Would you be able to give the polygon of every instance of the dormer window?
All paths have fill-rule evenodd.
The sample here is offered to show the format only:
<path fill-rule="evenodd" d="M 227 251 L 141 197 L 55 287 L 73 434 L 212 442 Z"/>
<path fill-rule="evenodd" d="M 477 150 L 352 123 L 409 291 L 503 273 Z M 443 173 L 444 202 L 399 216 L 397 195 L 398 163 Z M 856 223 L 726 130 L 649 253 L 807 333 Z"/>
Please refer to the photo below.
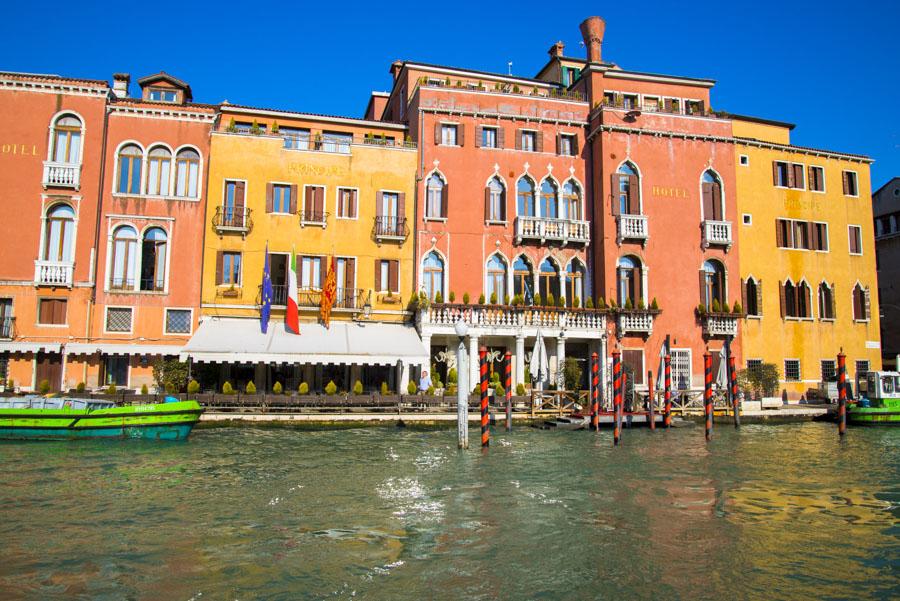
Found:
<path fill-rule="evenodd" d="M 173 103 L 177 101 L 177 92 L 174 90 L 154 88 L 151 88 L 149 92 L 149 100 L 159 102 L 169 102 Z"/>

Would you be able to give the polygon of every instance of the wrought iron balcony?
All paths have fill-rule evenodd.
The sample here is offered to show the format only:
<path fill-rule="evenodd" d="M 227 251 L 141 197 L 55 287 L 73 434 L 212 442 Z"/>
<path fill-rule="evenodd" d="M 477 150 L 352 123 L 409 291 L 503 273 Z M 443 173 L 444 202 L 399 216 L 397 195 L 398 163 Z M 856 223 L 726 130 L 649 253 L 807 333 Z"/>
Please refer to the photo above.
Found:
<path fill-rule="evenodd" d="M 336 291 L 336 296 L 334 308 L 340 309 L 361 310 L 369 299 L 369 291 L 359 289 L 338 287 Z M 319 308 L 321 301 L 322 291 L 318 289 L 298 289 L 298 308 Z M 273 295 L 272 306 L 283 307 L 287 305 L 288 285 L 273 285 Z M 259 286 L 256 300 L 256 304 L 260 304 L 262 296 L 262 286 Z"/>
<path fill-rule="evenodd" d="M 43 177 L 42 182 L 44 188 L 52 187 L 73 188 L 77 190 L 80 188 L 80 179 L 81 163 L 63 163 L 59 162 L 45 161 L 43 164 Z"/>
<path fill-rule="evenodd" d="M 738 329 L 738 322 L 741 316 L 737 314 L 721 313 L 708 313 L 701 316 L 704 335 L 708 337 L 733 337 L 737 335 Z"/>
<path fill-rule="evenodd" d="M 409 235 L 409 229 L 407 225 L 407 221 L 405 217 L 387 217 L 381 216 L 374 218 L 374 223 L 373 234 L 375 239 L 379 241 L 397 241 L 404 242 Z"/>
<path fill-rule="evenodd" d="M 617 215 L 617 244 L 621 244 L 624 240 L 638 240 L 643 242 L 648 239 L 648 219 L 646 215 L 624 214 Z"/>
<path fill-rule="evenodd" d="M 215 230 L 219 233 L 239 233 L 245 236 L 252 228 L 252 221 L 250 217 L 251 209 L 247 208 L 237 208 L 220 206 L 216 208 L 212 223 Z"/>
<path fill-rule="evenodd" d="M 725 246 L 727 251 L 732 246 L 732 225 L 730 221 L 719 221 L 705 220 L 702 222 L 703 240 L 703 247 L 708 248 L 713 245 Z"/>
<path fill-rule="evenodd" d="M 327 225 L 328 212 L 300 210 L 298 213 L 301 226 L 308 226 L 306 225 L 322 227 L 324 229 Z"/>
<path fill-rule="evenodd" d="M 538 240 L 542 243 L 549 241 L 557 241 L 566 244 L 571 243 L 588 245 L 590 237 L 589 221 L 576 220 L 544 217 L 518 216 L 515 223 L 516 243 L 520 243 L 524 240 Z"/>
<path fill-rule="evenodd" d="M 620 310 L 616 315 L 617 331 L 619 336 L 631 334 L 647 335 L 649 336 L 652 332 L 655 316 L 659 311 L 647 310 Z"/>
<path fill-rule="evenodd" d="M 40 286 L 63 286 L 71 288 L 73 283 L 74 262 L 55 261 L 35 260 L 35 271 L 34 284 Z"/>

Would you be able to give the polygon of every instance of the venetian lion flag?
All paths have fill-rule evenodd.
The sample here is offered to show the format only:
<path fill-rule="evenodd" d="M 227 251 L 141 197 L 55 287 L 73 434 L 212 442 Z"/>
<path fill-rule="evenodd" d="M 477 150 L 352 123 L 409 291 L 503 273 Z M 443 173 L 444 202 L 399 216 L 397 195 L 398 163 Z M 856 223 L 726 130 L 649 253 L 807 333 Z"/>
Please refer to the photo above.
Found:
<path fill-rule="evenodd" d="M 322 290 L 320 304 L 320 317 L 326 328 L 329 328 L 330 322 L 330 314 L 336 299 L 336 264 L 334 256 L 332 255 L 328 272 Z"/>
<path fill-rule="evenodd" d="M 291 257 L 288 274 L 288 286 L 286 303 L 285 324 L 285 331 L 299 335 L 298 300 L 298 284 L 297 275 L 296 256 L 292 247 Z"/>

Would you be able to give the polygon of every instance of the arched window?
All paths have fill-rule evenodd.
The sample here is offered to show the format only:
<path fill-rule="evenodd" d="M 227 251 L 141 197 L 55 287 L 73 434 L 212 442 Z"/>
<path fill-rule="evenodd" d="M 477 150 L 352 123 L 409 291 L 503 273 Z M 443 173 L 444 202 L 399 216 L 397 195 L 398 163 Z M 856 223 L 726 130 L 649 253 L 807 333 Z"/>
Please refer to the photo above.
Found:
<path fill-rule="evenodd" d="M 119 153 L 118 162 L 118 179 L 116 187 L 116 192 L 124 194 L 139 194 L 140 190 L 142 151 L 137 145 L 131 144 L 122 148 Z"/>
<path fill-rule="evenodd" d="M 109 285 L 111 289 L 135 289 L 135 276 L 137 260 L 137 233 L 132 226 L 119 226 L 113 233 L 111 265 L 111 276 Z"/>
<path fill-rule="evenodd" d="M 781 285 L 781 297 L 782 315 L 787 317 L 798 318 L 806 318 L 811 317 L 810 300 L 810 290 L 808 285 L 802 281 L 798 284 L 794 284 L 789 280 Z"/>
<path fill-rule="evenodd" d="M 144 235 L 142 243 L 141 262 L 141 273 L 140 290 L 147 291 L 160 291 L 165 289 L 166 258 L 167 248 L 167 235 L 163 229 L 155 227 L 147 230 Z"/>
<path fill-rule="evenodd" d="M 436 294 L 440 292 L 442 297 L 444 296 L 443 292 L 444 270 L 444 262 L 436 252 L 432 251 L 423 258 L 423 284 L 426 294 L 429 299 L 434 300 Z"/>
<path fill-rule="evenodd" d="M 574 306 L 575 299 L 578 299 L 579 306 L 583 306 L 584 299 L 583 294 L 585 271 L 584 265 L 577 259 L 573 259 L 566 268 L 566 297 L 568 306 Z"/>
<path fill-rule="evenodd" d="M 624 307 L 629 300 L 632 307 L 636 308 L 643 297 L 642 286 L 643 288 L 641 263 L 636 257 L 626 256 L 620 258 L 617 265 L 618 279 L 618 300 L 619 306 Z"/>
<path fill-rule="evenodd" d="M 432 174 L 427 181 L 426 204 L 426 217 L 433 218 L 447 218 L 447 205 L 446 201 L 447 195 L 447 187 L 443 179 L 437 174 Z"/>
<path fill-rule="evenodd" d="M 581 220 L 582 216 L 581 205 L 582 207 L 580 186 L 572 180 L 568 180 L 563 187 L 563 198 L 564 218 L 572 220 Z"/>
<path fill-rule="evenodd" d="M 798 317 L 807 318 L 812 317 L 810 300 L 811 298 L 809 285 L 805 281 L 801 281 L 796 288 L 798 297 L 797 305 L 799 313 Z"/>
<path fill-rule="evenodd" d="M 857 321 L 865 321 L 869 319 L 869 295 L 868 290 L 863 288 L 858 282 L 854 287 L 852 293 L 853 319 Z"/>
<path fill-rule="evenodd" d="M 546 218 L 557 218 L 558 214 L 558 189 L 556 184 L 550 179 L 545 179 L 541 184 L 540 216 Z"/>
<path fill-rule="evenodd" d="M 541 263 L 539 273 L 539 292 L 543 302 L 548 304 L 549 295 L 552 294 L 555 301 L 560 295 L 559 269 L 551 259 L 547 258 Z"/>
<path fill-rule="evenodd" d="M 148 154 L 148 163 L 147 194 L 164 196 L 169 194 L 170 169 L 171 165 L 171 154 L 168 149 L 161 147 L 155 147 L 150 150 Z"/>
<path fill-rule="evenodd" d="M 761 289 L 761 284 L 751 277 L 747 279 L 745 285 L 745 290 L 744 294 L 745 304 L 744 308 L 747 314 L 751 316 L 762 316 Z"/>
<path fill-rule="evenodd" d="M 45 226 L 45 240 L 42 259 L 46 261 L 63 262 L 72 262 L 74 237 L 74 226 L 75 212 L 69 205 L 57 204 L 48 211 Z"/>
<path fill-rule="evenodd" d="M 199 181 L 200 155 L 194 149 L 184 149 L 179 151 L 176 157 L 176 167 L 175 196 L 179 197 L 196 198 L 199 194 Z"/>
<path fill-rule="evenodd" d="M 535 189 L 534 182 L 526 176 L 522 176 L 517 183 L 517 216 L 533 217 L 536 216 L 535 193 Z"/>
<path fill-rule="evenodd" d="M 63 115 L 56 120 L 53 126 L 53 132 L 51 154 L 51 161 L 59 163 L 75 164 L 80 163 L 80 158 L 82 131 L 82 121 L 74 115 Z"/>
<path fill-rule="evenodd" d="M 818 298 L 819 318 L 823 320 L 829 320 L 834 319 L 834 303 L 833 290 L 826 282 L 822 282 L 818 288 Z"/>
<path fill-rule="evenodd" d="M 724 268 L 720 262 L 713 260 L 704 262 L 701 274 L 701 301 L 709 310 L 713 310 L 714 303 L 718 305 L 721 311 L 727 310 L 727 306 L 725 276 Z"/>
<path fill-rule="evenodd" d="M 706 170 L 702 176 L 703 217 L 706 221 L 721 221 L 724 217 L 724 209 L 722 199 L 722 187 L 720 179 L 714 171 L 710 170 Z"/>
<path fill-rule="evenodd" d="M 505 221 L 505 189 L 501 181 L 497 177 L 493 177 L 486 188 L 485 195 L 485 219 L 488 221 Z"/>
<path fill-rule="evenodd" d="M 612 175 L 613 207 L 614 214 L 641 214 L 640 199 L 640 183 L 638 173 L 636 167 L 628 161 L 621 165 L 616 173 Z"/>
<path fill-rule="evenodd" d="M 506 291 L 507 264 L 499 255 L 495 254 L 490 257 L 487 263 L 486 270 L 485 295 L 488 300 L 495 294 L 498 303 L 503 303 Z"/>
<path fill-rule="evenodd" d="M 525 304 L 533 304 L 534 298 L 534 276 L 532 268 L 524 256 L 520 255 L 513 263 L 513 275 L 514 295 L 523 297 Z"/>

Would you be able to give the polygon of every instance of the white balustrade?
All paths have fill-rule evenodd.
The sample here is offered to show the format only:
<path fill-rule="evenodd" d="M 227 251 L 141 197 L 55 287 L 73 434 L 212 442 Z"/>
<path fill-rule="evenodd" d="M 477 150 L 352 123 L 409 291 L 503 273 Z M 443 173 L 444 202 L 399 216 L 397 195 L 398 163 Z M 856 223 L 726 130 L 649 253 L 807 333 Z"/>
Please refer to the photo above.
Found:
<path fill-rule="evenodd" d="M 723 245 L 730 247 L 732 243 L 732 231 L 731 222 L 727 221 L 717 221 L 705 220 L 703 223 L 703 244 L 706 249 L 712 245 Z"/>
<path fill-rule="evenodd" d="M 470 327 L 521 329 L 519 328 L 565 328 L 569 330 L 595 331 L 598 335 L 606 330 L 606 314 L 598 311 L 587 310 L 495 305 L 476 305 L 472 306 L 460 305 L 438 304 L 419 311 L 417 318 L 420 326 L 427 326 L 440 329 L 446 328 L 450 332 L 457 321 L 461 319 Z"/>
<path fill-rule="evenodd" d="M 648 217 L 644 215 L 620 214 L 617 219 L 618 225 L 617 240 L 618 244 L 627 239 L 632 240 L 646 240 L 648 237 Z"/>
<path fill-rule="evenodd" d="M 70 262 L 35 260 L 35 274 L 34 281 L 36 285 L 63 286 L 72 287 L 73 279 L 74 263 Z"/>
<path fill-rule="evenodd" d="M 43 187 L 69 187 L 77 189 L 80 187 L 80 175 L 81 165 L 77 163 L 64 163 L 45 161 L 43 172 Z"/>
<path fill-rule="evenodd" d="M 585 221 L 565 219 L 524 216 L 518 216 L 516 220 L 516 236 L 518 241 L 525 239 L 536 239 L 543 242 L 547 240 L 588 244 L 590 236 L 589 222 Z"/>
<path fill-rule="evenodd" d="M 707 315 L 703 321 L 704 333 L 708 336 L 736 336 L 738 329 L 738 317 L 725 315 Z"/>
<path fill-rule="evenodd" d="M 622 312 L 617 315 L 617 327 L 620 334 L 633 333 L 644 333 L 648 334 L 652 333 L 654 318 L 654 313 L 639 311 L 634 312 Z"/>

